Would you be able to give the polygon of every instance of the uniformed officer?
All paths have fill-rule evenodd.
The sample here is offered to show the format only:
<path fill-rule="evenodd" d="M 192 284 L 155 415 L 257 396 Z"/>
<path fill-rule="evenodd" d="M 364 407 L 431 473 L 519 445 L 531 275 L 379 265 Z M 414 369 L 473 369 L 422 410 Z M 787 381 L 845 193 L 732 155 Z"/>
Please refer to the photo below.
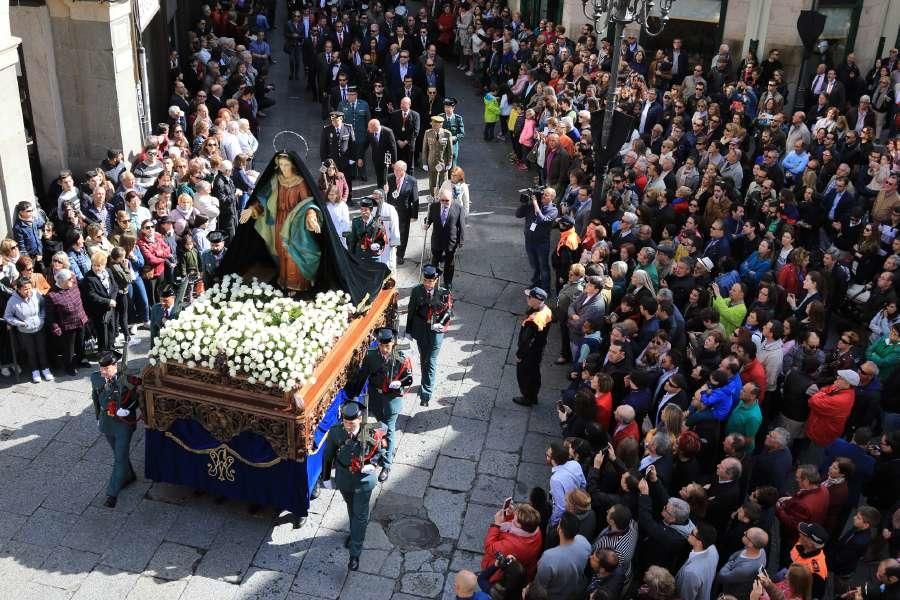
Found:
<path fill-rule="evenodd" d="M 355 257 L 367 259 L 378 260 L 384 250 L 388 245 L 388 238 L 383 223 L 373 213 L 374 201 L 368 196 L 360 201 L 360 214 L 353 219 L 348 239 L 348 248 Z"/>
<path fill-rule="evenodd" d="M 349 569 L 354 571 L 358 569 L 369 516 L 371 494 L 376 484 L 375 463 L 380 461 L 383 455 L 383 429 L 370 423 L 364 427 L 363 419 L 368 419 L 357 402 L 351 401 L 341 406 L 342 422 L 331 427 L 328 432 L 323 453 L 323 488 L 339 490 L 346 504 L 349 518 L 350 534 L 344 542 L 350 553 Z M 332 481 L 332 468 L 334 472 Z"/>
<path fill-rule="evenodd" d="M 449 130 L 452 135 L 452 167 L 458 166 L 459 146 L 459 142 L 462 141 L 465 135 L 465 128 L 463 119 L 461 115 L 455 113 L 456 99 L 452 97 L 449 97 L 444 100 L 444 119 L 443 128 Z"/>
<path fill-rule="evenodd" d="M 225 237 L 221 231 L 211 231 L 207 235 L 210 247 L 201 254 L 201 272 L 203 279 L 205 289 L 207 290 L 221 281 L 219 268 L 226 251 L 225 242 Z"/>
<path fill-rule="evenodd" d="M 335 161 L 338 170 L 344 174 L 349 188 L 349 193 L 352 197 L 352 178 L 355 171 L 356 159 L 356 137 L 352 126 L 343 122 L 344 113 L 340 111 L 332 111 L 329 116 L 330 124 L 324 126 L 320 143 L 320 154 L 322 161 L 330 158 Z"/>
<path fill-rule="evenodd" d="M 437 196 L 437 190 L 443 182 L 452 166 L 452 135 L 449 130 L 443 129 L 444 118 L 439 115 L 434 115 L 431 119 L 431 128 L 425 134 L 423 142 L 422 159 L 421 163 L 429 176 L 429 189 L 433 195 Z"/>
<path fill-rule="evenodd" d="M 539 287 L 534 287 L 524 291 L 527 298 L 528 310 L 519 331 L 518 344 L 516 354 L 517 380 L 521 395 L 513 398 L 513 402 L 525 406 L 531 406 L 537 403 L 541 382 L 541 359 L 546 342 L 553 313 L 545 303 L 547 299 L 547 292 Z"/>
<path fill-rule="evenodd" d="M 366 134 L 368 123 L 371 118 L 369 106 L 365 100 L 359 98 L 357 86 L 352 85 L 347 87 L 347 97 L 339 103 L 338 110 L 344 113 L 344 119 L 354 132 L 355 142 L 354 154 L 356 158 L 356 165 L 348 170 L 358 179 L 366 180 L 364 162 L 360 164 L 364 159 L 362 148 L 366 141 Z"/>
<path fill-rule="evenodd" d="M 125 487 L 136 480 L 136 475 L 130 461 L 130 443 L 135 429 L 139 404 L 135 386 L 124 377 L 119 375 L 117 362 L 121 356 L 115 352 L 107 352 L 99 358 L 99 371 L 91 374 L 92 400 L 100 432 L 104 434 L 113 451 L 114 459 L 113 469 L 107 486 L 105 506 L 112 508 L 116 506 L 118 494 Z"/>
<path fill-rule="evenodd" d="M 420 356 L 421 380 L 419 394 L 421 406 L 428 406 L 433 392 L 438 355 L 452 316 L 452 293 L 448 290 L 436 284 L 441 273 L 435 266 L 427 265 L 423 269 L 423 282 L 411 290 L 406 328 L 406 333 L 416 341 Z"/>
<path fill-rule="evenodd" d="M 369 349 L 363 360 L 359 373 L 346 388 L 348 397 L 356 397 L 368 380 L 369 407 L 373 415 L 386 426 L 387 448 L 382 460 L 382 469 L 378 478 L 379 483 L 385 481 L 389 475 L 396 446 L 396 422 L 401 409 L 405 388 L 411 385 L 413 381 L 411 361 L 395 345 L 395 332 L 388 328 L 382 328 L 376 332 L 377 347 Z"/>
<path fill-rule="evenodd" d="M 155 341 L 159 335 L 162 328 L 168 320 L 177 318 L 182 308 L 187 286 L 192 282 L 186 277 L 181 280 L 178 290 L 169 284 L 165 284 L 159 289 L 160 301 L 152 306 L 150 310 L 150 344 L 151 348 L 155 345 Z"/>

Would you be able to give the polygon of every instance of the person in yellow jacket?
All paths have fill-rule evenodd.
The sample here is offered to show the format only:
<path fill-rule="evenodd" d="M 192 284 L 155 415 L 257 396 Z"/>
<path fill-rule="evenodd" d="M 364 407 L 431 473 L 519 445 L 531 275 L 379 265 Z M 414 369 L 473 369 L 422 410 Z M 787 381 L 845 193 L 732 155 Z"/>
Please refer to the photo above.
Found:
<path fill-rule="evenodd" d="M 516 354 L 516 367 L 517 380 L 521 396 L 513 397 L 513 402 L 525 406 L 531 406 L 537 403 L 538 395 L 541 385 L 541 361 L 552 319 L 552 313 L 546 302 L 548 296 L 546 291 L 538 287 L 533 287 L 524 291 L 527 298 L 528 310 L 519 330 L 518 343 Z"/>

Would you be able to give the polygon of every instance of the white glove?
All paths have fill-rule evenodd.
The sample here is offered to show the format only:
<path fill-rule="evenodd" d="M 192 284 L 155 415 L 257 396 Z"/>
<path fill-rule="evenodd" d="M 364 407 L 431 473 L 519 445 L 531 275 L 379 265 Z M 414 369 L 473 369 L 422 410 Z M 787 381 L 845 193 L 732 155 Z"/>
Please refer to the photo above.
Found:
<path fill-rule="evenodd" d="M 452 169 L 452 165 L 448 165 L 445 169 L 446 172 L 448 172 Z"/>
<path fill-rule="evenodd" d="M 434 323 L 431 328 L 433 332 L 442 333 L 444 328 L 443 329 L 443 325 L 439 323 Z"/>
<path fill-rule="evenodd" d="M 389 389 L 396 390 L 400 389 L 402 384 L 398 381 L 393 381 L 388 385 Z"/>
<path fill-rule="evenodd" d="M 370 249 L 374 252 L 380 252 L 381 249 L 381 245 L 377 243 L 373 243 L 370 245 Z"/>
<path fill-rule="evenodd" d="M 367 464 L 362 467 L 361 472 L 364 474 L 374 474 L 375 472 L 375 466 L 371 464 Z"/>
<path fill-rule="evenodd" d="M 334 487 L 333 483 L 330 479 L 322 482 L 322 488 L 330 490 L 335 488 Z"/>
<path fill-rule="evenodd" d="M 348 163 L 349 165 L 353 166 L 357 163 L 353 160 L 349 160 Z"/>
<path fill-rule="evenodd" d="M 116 416 L 122 418 L 126 417 L 130 415 L 130 411 L 126 409 L 122 408 L 119 408 L 116 412 Z"/>
<path fill-rule="evenodd" d="M 427 165 L 422 165 L 423 170 L 426 172 L 428 171 L 428 165 L 426 164 Z"/>

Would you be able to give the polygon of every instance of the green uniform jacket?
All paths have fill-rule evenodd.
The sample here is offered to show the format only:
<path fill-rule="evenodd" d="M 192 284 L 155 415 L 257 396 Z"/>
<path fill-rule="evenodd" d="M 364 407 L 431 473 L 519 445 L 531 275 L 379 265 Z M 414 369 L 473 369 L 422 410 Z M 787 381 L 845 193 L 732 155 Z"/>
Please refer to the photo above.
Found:
<path fill-rule="evenodd" d="M 364 100 L 358 99 L 355 104 L 355 108 L 349 101 L 341 101 L 336 109 L 344 113 L 344 122 L 352 126 L 356 144 L 361 144 L 365 142 L 368 122 L 371 118 L 370 109 L 368 103 Z M 363 158 L 359 154 L 356 158 Z"/>
<path fill-rule="evenodd" d="M 432 331 L 431 327 L 435 324 L 443 325 L 442 333 L 447 331 L 452 315 L 452 306 L 453 302 L 451 292 L 441 286 L 435 286 L 431 299 L 427 299 L 427 294 L 424 286 L 420 284 L 413 288 L 410 295 L 406 328 L 406 333 L 414 337 L 422 335 L 438 333 Z"/>
<path fill-rule="evenodd" d="M 406 355 L 395 347 L 391 355 L 386 360 L 381 354 L 378 348 L 373 348 L 368 350 L 357 375 L 347 387 L 347 394 L 349 398 L 357 397 L 368 379 L 369 385 L 368 391 L 371 398 L 388 399 L 401 397 L 404 392 L 403 388 L 410 386 L 413 382 L 412 367 L 411 362 Z M 389 384 L 393 381 L 399 381 L 401 385 L 399 389 L 390 389 Z"/>
<path fill-rule="evenodd" d="M 368 258 L 377 259 L 388 244 L 387 236 L 379 218 L 373 216 L 368 224 L 364 223 L 361 216 L 357 216 L 352 221 L 348 239 L 348 247 L 353 255 L 359 258 Z M 379 250 L 374 251 L 370 248 L 372 243 L 379 243 Z"/>
<path fill-rule="evenodd" d="M 98 371 L 91 374 L 92 398 L 96 417 L 99 422 L 99 430 L 105 434 L 115 434 L 117 429 L 128 428 L 133 428 L 133 425 L 114 415 L 119 408 L 123 408 L 129 411 L 128 419 L 134 420 L 139 405 L 137 393 L 123 393 L 128 389 L 128 385 L 124 383 L 124 379 L 120 375 L 111 380 L 105 380 Z M 111 410 L 113 415 L 108 414 Z"/>
<path fill-rule="evenodd" d="M 331 469 L 335 469 L 334 482 L 335 487 L 343 491 L 360 490 L 373 490 L 377 481 L 375 473 L 352 473 L 349 468 L 354 456 L 359 457 L 363 455 L 362 442 L 356 437 L 351 437 L 344 428 L 341 422 L 329 429 L 323 453 L 323 464 L 322 479 L 326 481 L 331 478 Z M 383 449 L 379 449 L 368 463 L 378 464 L 382 457 Z"/>
<path fill-rule="evenodd" d="M 161 304 L 157 303 L 152 306 L 150 310 L 150 326 L 151 348 L 154 346 L 156 338 L 160 335 L 160 331 L 164 324 L 163 317 L 165 312 Z M 175 301 L 169 315 L 168 320 L 177 318 L 181 309 L 187 286 L 189 282 L 187 278 L 183 278 L 175 296 Z"/>
<path fill-rule="evenodd" d="M 465 137 L 465 130 L 463 117 L 455 112 L 451 117 L 444 116 L 443 128 L 449 131 L 452 135 L 452 142 L 454 147 L 454 151 L 457 151 L 459 142 Z"/>

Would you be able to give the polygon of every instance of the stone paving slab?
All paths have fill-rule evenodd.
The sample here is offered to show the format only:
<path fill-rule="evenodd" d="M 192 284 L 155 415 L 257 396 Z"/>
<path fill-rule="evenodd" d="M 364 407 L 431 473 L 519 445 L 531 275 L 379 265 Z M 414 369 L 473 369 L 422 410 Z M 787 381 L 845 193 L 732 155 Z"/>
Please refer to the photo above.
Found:
<path fill-rule="evenodd" d="M 474 462 L 466 460 L 453 458 L 441 455 L 438 458 L 431 480 L 431 485 L 435 487 L 451 490 L 462 491 L 468 491 L 474 479 L 476 466 Z"/>
<path fill-rule="evenodd" d="M 473 460 L 477 460 L 481 454 L 487 431 L 487 425 L 484 421 L 455 416 L 451 418 L 449 426 L 445 434 L 441 454 L 452 457 Z"/>
<path fill-rule="evenodd" d="M 496 512 L 500 508 L 497 506 L 490 506 L 479 504 L 469 503 L 466 512 L 463 524 L 463 528 L 456 548 L 476 552 L 483 551 L 483 540 L 487 528 L 492 521 Z"/>
<path fill-rule="evenodd" d="M 157 550 L 143 574 L 152 578 L 173 581 L 187 578 L 195 572 L 198 565 L 204 554 L 204 550 L 170 542 L 164 542 L 159 545 Z"/>
<path fill-rule="evenodd" d="M 424 504 L 429 518 L 437 527 L 441 537 L 456 539 L 460 534 L 466 506 L 466 497 L 464 493 L 430 487 L 425 496 Z"/>
<path fill-rule="evenodd" d="M 392 596 L 395 585 L 395 580 L 359 572 L 352 572 L 348 576 L 340 595 L 341 600 L 390 600 Z"/>
<path fill-rule="evenodd" d="M 82 582 L 77 592 L 73 597 L 73 600 L 119 600 L 126 598 L 140 577 L 137 573 L 128 572 L 104 566 L 100 566 L 90 573 L 86 579 Z"/>
<path fill-rule="evenodd" d="M 37 574 L 32 578 L 33 582 L 52 587 L 73 591 L 77 589 L 99 561 L 100 555 L 95 553 L 81 551 L 63 547 L 59 547 L 54 549 L 41 566 Z"/>
<path fill-rule="evenodd" d="M 126 600 L 176 600 L 182 597 L 188 583 L 187 579 L 174 580 L 174 581 L 145 576 L 141 576 L 137 581 L 135 585 L 127 596 Z"/>
<path fill-rule="evenodd" d="M 290 591 L 294 576 L 284 572 L 251 568 L 246 574 L 239 588 L 237 595 L 242 600 L 283 600 Z"/>

